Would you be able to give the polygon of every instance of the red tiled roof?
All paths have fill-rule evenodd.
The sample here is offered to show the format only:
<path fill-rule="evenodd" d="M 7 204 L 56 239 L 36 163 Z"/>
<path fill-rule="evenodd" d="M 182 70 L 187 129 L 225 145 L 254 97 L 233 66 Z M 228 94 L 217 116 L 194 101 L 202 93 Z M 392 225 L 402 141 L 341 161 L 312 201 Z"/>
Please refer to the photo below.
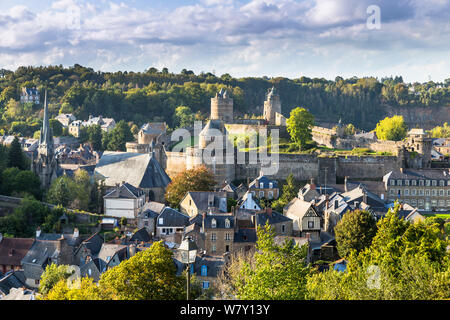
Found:
<path fill-rule="evenodd" d="M 34 242 L 34 239 L 24 238 L 3 238 L 0 244 L 0 265 L 10 265 L 19 266 L 21 265 L 21 261 L 27 253 L 31 247 Z"/>

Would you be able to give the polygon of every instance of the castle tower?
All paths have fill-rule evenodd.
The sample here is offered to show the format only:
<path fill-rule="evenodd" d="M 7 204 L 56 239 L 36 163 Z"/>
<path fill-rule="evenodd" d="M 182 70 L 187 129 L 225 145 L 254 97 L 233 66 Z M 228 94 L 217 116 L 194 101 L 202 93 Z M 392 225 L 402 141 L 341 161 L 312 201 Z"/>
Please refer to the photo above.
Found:
<path fill-rule="evenodd" d="M 229 97 L 228 92 L 221 89 L 214 98 L 211 98 L 211 111 L 210 120 L 221 120 L 225 123 L 233 123 L 234 119 L 233 110 L 233 99 Z"/>
<path fill-rule="evenodd" d="M 407 161 L 408 167 L 417 169 L 430 168 L 431 166 L 432 139 L 428 135 L 423 129 L 413 129 L 408 132 L 408 136 L 406 140 L 405 146 L 408 152 L 413 154 L 417 154 L 419 156 L 413 156 L 407 157 Z"/>
<path fill-rule="evenodd" d="M 282 114 L 281 113 L 281 101 L 279 96 L 274 87 L 272 87 L 272 88 L 267 95 L 267 97 L 265 101 L 264 102 L 264 115 L 263 113 L 264 118 L 269 124 L 274 125 L 276 124 L 276 113 Z"/>
<path fill-rule="evenodd" d="M 49 120 L 47 100 L 47 91 L 45 91 L 44 110 L 43 127 L 41 128 L 40 135 L 37 158 L 33 159 L 32 168 L 34 173 L 40 178 L 41 184 L 44 189 L 48 189 L 51 183 L 57 176 L 57 169 L 58 165 L 55 157 L 54 150 L 53 132 L 49 124 Z"/>

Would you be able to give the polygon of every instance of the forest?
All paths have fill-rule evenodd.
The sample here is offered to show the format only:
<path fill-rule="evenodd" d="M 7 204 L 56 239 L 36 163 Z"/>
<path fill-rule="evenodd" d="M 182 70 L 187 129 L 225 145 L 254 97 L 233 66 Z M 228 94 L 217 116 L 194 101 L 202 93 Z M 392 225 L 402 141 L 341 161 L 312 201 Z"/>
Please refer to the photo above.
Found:
<path fill-rule="evenodd" d="M 430 82 L 424 83 L 404 83 L 401 76 L 390 77 L 379 79 L 371 77 L 344 79 L 338 76 L 334 81 L 321 78 L 309 78 L 304 76 L 294 79 L 260 77 L 234 78 L 228 74 L 217 76 L 211 73 L 202 73 L 197 75 L 192 71 L 184 69 L 178 74 L 172 73 L 166 68 L 159 70 L 153 67 L 143 72 L 102 72 L 76 64 L 70 67 L 57 66 L 21 67 L 14 71 L 0 69 L 0 134 L 13 134 L 30 136 L 39 129 L 42 120 L 43 89 L 48 89 L 49 108 L 52 118 L 60 113 L 72 113 L 79 119 L 88 119 L 88 115 L 110 117 L 140 126 L 148 121 L 165 121 L 172 129 L 181 125 L 175 111 L 181 105 L 190 113 L 193 119 L 204 120 L 209 116 L 210 100 L 221 87 L 229 91 L 234 100 L 235 117 L 251 117 L 260 115 L 267 90 L 273 86 L 277 87 L 282 103 L 282 113 L 288 117 L 291 110 L 300 106 L 310 111 L 315 117 L 316 121 L 336 123 L 341 118 L 343 123 L 351 123 L 360 129 L 372 130 L 380 119 L 385 116 L 384 105 L 396 107 L 433 107 L 450 105 L 450 79 L 446 79 L 443 83 Z M 22 87 L 38 87 L 41 97 L 41 104 L 19 103 Z"/>

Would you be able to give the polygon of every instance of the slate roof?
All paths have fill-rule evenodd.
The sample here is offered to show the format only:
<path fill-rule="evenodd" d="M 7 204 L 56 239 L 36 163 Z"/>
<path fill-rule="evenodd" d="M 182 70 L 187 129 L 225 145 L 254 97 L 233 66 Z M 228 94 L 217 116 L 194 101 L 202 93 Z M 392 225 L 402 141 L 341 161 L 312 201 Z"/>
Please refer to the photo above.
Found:
<path fill-rule="evenodd" d="M 144 195 L 144 191 L 135 187 L 132 185 L 128 183 L 124 183 L 118 187 L 113 188 L 108 191 L 104 198 L 115 198 L 130 199 L 134 199 Z"/>
<path fill-rule="evenodd" d="M 166 123 L 164 122 L 154 122 L 150 123 L 147 123 L 142 126 L 142 128 L 141 128 L 144 134 L 160 134 L 166 132 Z"/>
<path fill-rule="evenodd" d="M 22 260 L 25 256 L 33 244 L 35 239 L 23 238 L 3 238 L 0 243 L 0 265 L 9 265 L 20 266 Z"/>
<path fill-rule="evenodd" d="M 205 216 L 205 229 L 211 229 L 212 227 L 212 221 L 215 220 L 216 222 L 216 228 L 214 229 L 232 229 L 234 228 L 234 219 L 233 215 L 227 214 L 208 214 L 206 215 Z M 230 228 L 226 228 L 226 225 L 225 225 L 227 218 L 230 223 Z"/>
<path fill-rule="evenodd" d="M 36 240 L 56 241 L 60 239 L 62 237 L 64 237 L 68 245 L 73 247 L 78 246 L 81 241 L 80 237 L 74 237 L 73 234 L 65 234 L 47 233 L 41 233 L 39 237 L 36 238 Z"/>
<path fill-rule="evenodd" d="M 22 274 L 22 276 L 19 276 L 17 271 L 10 271 L 0 279 L 0 295 L 7 295 L 9 294 L 11 289 L 14 288 L 21 288 L 25 286 L 23 272 L 24 271 L 20 271 Z"/>
<path fill-rule="evenodd" d="M 289 202 L 287 206 L 283 209 L 286 211 L 286 215 L 292 215 L 301 219 L 302 219 L 309 209 L 313 207 L 313 203 L 302 200 L 298 198 L 295 198 Z M 320 216 L 318 213 L 316 215 Z M 313 210 L 315 211 L 314 207 Z"/>
<path fill-rule="evenodd" d="M 44 266 L 47 262 L 49 258 L 55 258 L 59 255 L 59 251 L 57 248 L 57 241 L 45 240 L 36 240 L 25 256 L 22 261 L 22 265 L 26 263 L 35 265 Z"/>
<path fill-rule="evenodd" d="M 256 221 L 258 226 L 264 226 L 268 220 L 269 225 L 286 222 L 292 221 L 293 220 L 287 217 L 282 214 L 272 210 L 271 214 L 265 211 L 263 212 L 259 212 L 255 213 L 255 215 Z"/>
<path fill-rule="evenodd" d="M 364 195 L 366 195 L 367 199 L 366 203 L 372 207 L 375 208 L 385 208 L 385 201 L 383 200 L 375 194 L 367 190 L 363 185 L 359 185 L 358 187 L 345 193 L 341 194 L 345 201 L 349 204 L 354 204 L 355 200 L 360 200 L 358 201 L 362 203 Z"/>
<path fill-rule="evenodd" d="M 450 179 L 450 173 L 448 169 L 444 169 L 412 170 L 408 169 L 403 171 L 403 173 L 399 171 L 392 171 L 384 176 L 383 181 L 391 179 L 399 179 L 420 180 L 446 180 Z"/>
<path fill-rule="evenodd" d="M 80 273 L 81 277 L 91 277 L 96 282 L 99 280 L 102 268 L 101 261 L 97 258 L 95 258 L 86 263 L 82 266 L 80 268 Z M 89 270 L 91 270 L 91 275 L 89 275 Z"/>
<path fill-rule="evenodd" d="M 100 235 L 97 233 L 95 233 L 87 239 L 82 242 L 83 245 L 90 250 L 91 254 L 94 255 L 98 254 L 104 242 L 104 238 Z"/>
<path fill-rule="evenodd" d="M 124 181 L 138 188 L 148 189 L 151 188 L 165 188 L 171 181 L 169 177 L 156 159 L 150 154 L 145 154 L 121 152 L 117 152 L 105 151 L 95 169 L 95 175 L 96 179 L 104 179 L 107 186 L 114 186 L 123 182 Z"/>
<path fill-rule="evenodd" d="M 272 180 L 267 177 L 268 176 L 260 175 L 259 177 L 252 181 L 249 185 L 249 189 L 261 189 L 260 187 L 260 183 L 263 183 L 263 187 L 264 189 L 268 189 L 270 188 L 269 183 L 273 183 L 272 189 L 273 188 L 278 188 L 278 184 L 277 180 Z"/>
<path fill-rule="evenodd" d="M 130 241 L 147 242 L 151 241 L 151 237 L 146 229 L 147 228 L 142 228 L 140 229 L 134 233 L 130 239 Z"/>
<path fill-rule="evenodd" d="M 176 210 L 169 207 L 166 207 L 163 211 L 158 217 L 156 226 L 159 227 L 178 227 L 187 226 L 189 222 L 189 216 L 185 215 L 182 213 Z M 163 222 L 164 223 L 160 224 L 160 219 L 163 218 Z"/>
<path fill-rule="evenodd" d="M 191 191 L 186 194 L 186 196 L 189 194 L 198 210 L 203 211 L 207 211 L 210 206 L 208 202 L 210 194 L 214 196 L 213 203 L 212 207 L 222 209 L 221 211 L 226 212 L 227 210 L 227 196 L 226 192 L 220 192 L 200 191 Z M 221 205 L 220 199 L 225 199 L 223 203 Z"/>
<path fill-rule="evenodd" d="M 98 255 L 99 263 L 101 268 L 100 271 L 103 271 L 105 266 L 109 265 L 108 264 L 112 259 L 116 253 L 120 255 L 119 256 L 120 261 L 126 259 L 127 253 L 127 246 L 125 245 L 104 243 Z"/>
<path fill-rule="evenodd" d="M 145 203 L 142 209 L 142 211 L 150 210 L 151 211 L 157 214 L 160 214 L 165 208 L 166 207 L 165 204 L 157 202 L 151 201 L 146 203 Z"/>

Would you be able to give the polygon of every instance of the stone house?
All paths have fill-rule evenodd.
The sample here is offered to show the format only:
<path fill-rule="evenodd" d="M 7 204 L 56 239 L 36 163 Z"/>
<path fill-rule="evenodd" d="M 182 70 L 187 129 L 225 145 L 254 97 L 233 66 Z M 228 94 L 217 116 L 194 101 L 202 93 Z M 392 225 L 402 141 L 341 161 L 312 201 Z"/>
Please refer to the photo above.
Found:
<path fill-rule="evenodd" d="M 237 204 L 239 209 L 247 210 L 260 211 L 261 209 L 261 205 L 258 198 L 255 197 L 253 193 L 249 190 L 244 194 L 242 198 L 238 200 Z"/>
<path fill-rule="evenodd" d="M 266 208 L 263 211 L 255 213 L 252 219 L 256 227 L 264 227 L 267 223 L 271 226 L 274 231 L 276 235 L 285 236 L 289 236 L 293 235 L 293 220 L 290 218 L 282 214 L 272 210 L 272 208 Z"/>
<path fill-rule="evenodd" d="M 249 186 L 249 191 L 256 197 L 260 199 L 264 198 L 267 199 L 278 199 L 279 195 L 278 181 L 269 179 L 267 176 L 261 175 L 251 182 Z"/>
<path fill-rule="evenodd" d="M 21 103 L 27 103 L 32 102 L 30 103 L 38 104 L 40 103 L 40 99 L 39 90 L 36 88 L 35 87 L 31 88 L 22 87 L 21 89 L 20 100 Z"/>
<path fill-rule="evenodd" d="M 23 238 L 4 238 L 0 232 L 0 273 L 4 274 L 11 270 L 18 270 L 22 268 L 21 262 L 33 244 L 35 239 Z"/>
<path fill-rule="evenodd" d="M 293 232 L 294 236 L 304 237 L 308 234 L 310 234 L 312 240 L 320 238 L 321 227 L 322 223 L 322 218 L 318 211 L 313 204 L 313 203 L 302 200 L 298 198 L 294 198 L 284 209 L 286 217 L 287 217 L 293 220 Z"/>
<path fill-rule="evenodd" d="M 145 203 L 146 197 L 144 191 L 140 189 L 135 187 L 128 183 L 122 183 L 121 185 L 117 185 L 114 189 L 108 191 L 104 197 L 104 211 L 105 215 L 118 218 L 136 219 L 141 210 Z"/>
<path fill-rule="evenodd" d="M 166 207 L 158 217 L 156 225 L 156 236 L 163 239 L 169 236 L 173 235 L 177 239 L 181 241 L 181 236 L 183 235 L 185 228 L 189 222 L 189 216 L 186 215 L 176 210 L 169 207 Z M 178 239 L 175 235 L 179 235 Z"/>

